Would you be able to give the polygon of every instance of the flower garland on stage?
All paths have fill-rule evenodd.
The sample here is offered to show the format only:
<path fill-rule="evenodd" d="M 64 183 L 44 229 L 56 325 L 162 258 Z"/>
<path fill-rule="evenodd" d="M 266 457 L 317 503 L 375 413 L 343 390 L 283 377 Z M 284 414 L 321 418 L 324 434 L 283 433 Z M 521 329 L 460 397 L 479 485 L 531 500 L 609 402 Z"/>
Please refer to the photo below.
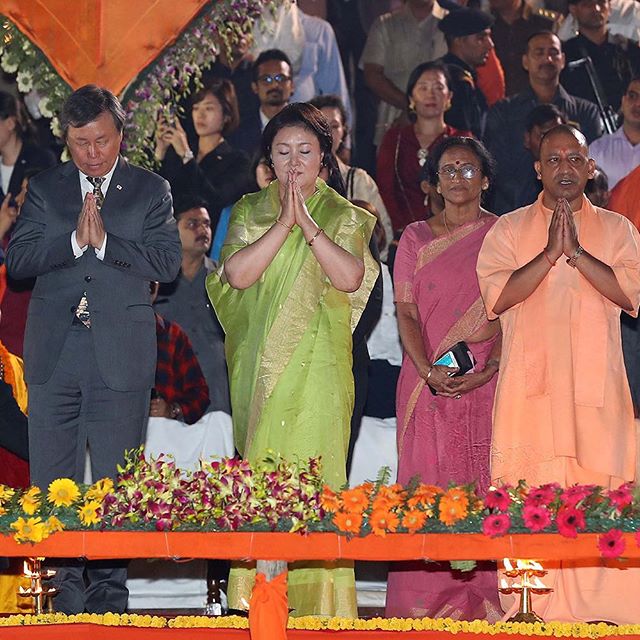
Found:
<path fill-rule="evenodd" d="M 318 631 L 374 631 L 390 632 L 427 631 L 452 634 L 465 633 L 491 636 L 500 634 L 565 638 L 596 638 L 620 637 L 640 634 L 640 625 L 627 625 L 615 626 L 604 623 L 595 624 L 550 622 L 546 623 L 517 623 L 503 622 L 491 623 L 481 620 L 469 621 L 458 621 L 447 618 L 432 619 L 428 618 L 417 619 L 383 618 L 366 619 L 336 618 L 324 618 L 316 616 L 288 618 L 287 628 L 293 630 Z M 249 629 L 247 617 L 231 616 L 214 617 L 206 616 L 180 616 L 170 619 L 159 616 L 132 614 L 85 614 L 68 615 L 58 613 L 35 615 L 13 615 L 0 618 L 0 627 L 76 624 L 93 624 L 103 626 L 169 629 Z"/>
<path fill-rule="evenodd" d="M 227 531 L 335 532 L 349 536 L 385 536 L 390 533 L 481 533 L 492 538 L 511 533 L 557 533 L 570 539 L 585 531 L 598 533 L 598 548 L 603 557 L 614 558 L 624 555 L 626 541 L 623 532 L 636 532 L 636 542 L 640 547 L 640 489 L 627 483 L 612 491 L 593 485 L 577 485 L 565 489 L 555 483 L 530 488 L 523 480 L 515 486 L 492 487 L 485 497 L 478 496 L 474 484 L 444 488 L 412 482 L 407 486 L 387 484 L 389 472 L 383 469 L 378 480 L 336 492 L 323 484 L 320 460 L 315 457 L 303 462 L 289 463 L 273 453 L 257 466 L 236 458 L 207 461 L 194 471 L 179 470 L 170 458 L 147 459 L 139 449 L 128 453 L 115 485 L 109 478 L 82 486 L 69 479 L 54 480 L 45 492 L 36 486 L 21 491 L 0 485 L 0 533 L 12 534 L 17 542 L 40 542 L 56 531 L 91 529 L 157 531 Z"/>
<path fill-rule="evenodd" d="M 130 84 L 122 99 L 127 115 L 122 153 L 133 163 L 152 169 L 156 164 L 153 154 L 156 122 L 161 112 L 166 114 L 187 97 L 193 85 L 199 86 L 202 70 L 211 65 L 217 56 L 220 38 L 228 49 L 243 36 L 251 32 L 255 23 L 266 10 L 274 10 L 277 6 L 291 0 L 219 0 L 211 3 L 180 35 L 174 44 L 163 51 L 155 61 Z M 44 117 L 53 118 L 52 129 L 56 137 L 61 134 L 56 116 L 60 111 L 63 103 L 73 90 L 63 81 L 42 52 L 6 17 L 0 15 L 0 67 L 7 73 L 17 73 L 18 90 L 23 94 L 35 90 L 40 97 L 38 107 Z"/>

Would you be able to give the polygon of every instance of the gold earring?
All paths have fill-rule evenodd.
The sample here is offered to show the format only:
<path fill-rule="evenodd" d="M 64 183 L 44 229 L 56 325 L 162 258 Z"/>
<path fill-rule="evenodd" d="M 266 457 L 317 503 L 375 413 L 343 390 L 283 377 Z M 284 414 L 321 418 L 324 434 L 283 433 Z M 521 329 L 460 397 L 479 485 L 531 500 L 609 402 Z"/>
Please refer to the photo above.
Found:
<path fill-rule="evenodd" d="M 441 188 L 439 184 L 436 186 L 436 190 L 438 194 L 441 194 Z"/>
<path fill-rule="evenodd" d="M 485 184 L 482 185 L 482 190 L 487 190 L 489 185 L 485 183 Z"/>

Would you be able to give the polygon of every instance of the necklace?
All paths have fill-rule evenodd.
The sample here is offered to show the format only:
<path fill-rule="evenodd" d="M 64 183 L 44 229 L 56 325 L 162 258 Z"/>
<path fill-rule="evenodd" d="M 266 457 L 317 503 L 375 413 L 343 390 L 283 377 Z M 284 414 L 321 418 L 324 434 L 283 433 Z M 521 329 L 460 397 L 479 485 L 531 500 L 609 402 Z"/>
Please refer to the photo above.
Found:
<path fill-rule="evenodd" d="M 448 224 L 447 225 L 446 209 L 443 209 L 442 213 L 443 219 L 443 223 L 446 231 L 448 235 L 451 235 L 452 231 L 451 229 L 450 231 Z M 482 210 L 480 209 L 476 217 L 476 221 L 480 219 L 482 215 Z M 457 225 L 453 230 L 454 231 L 462 226 L 467 223 L 465 222 L 462 223 Z"/>

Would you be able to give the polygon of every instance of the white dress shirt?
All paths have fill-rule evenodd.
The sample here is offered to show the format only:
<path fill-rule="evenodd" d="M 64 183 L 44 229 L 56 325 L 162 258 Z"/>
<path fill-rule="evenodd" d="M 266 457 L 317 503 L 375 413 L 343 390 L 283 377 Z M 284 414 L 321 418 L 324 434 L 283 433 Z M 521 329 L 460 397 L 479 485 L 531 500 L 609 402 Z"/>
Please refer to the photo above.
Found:
<path fill-rule="evenodd" d="M 609 189 L 613 189 L 618 182 L 636 168 L 640 163 L 640 144 L 633 145 L 625 134 L 622 126 L 612 134 L 605 135 L 591 143 L 589 150 L 589 156 L 595 160 L 596 164 L 602 168 L 608 177 Z"/>
<path fill-rule="evenodd" d="M 87 175 L 80 170 L 78 170 L 83 204 L 87 193 L 93 193 L 94 187 L 88 179 Z M 71 244 L 75 259 L 80 258 L 88 248 L 88 244 L 80 248 L 76 238 L 76 229 L 71 233 Z M 118 158 L 109 172 L 104 176 L 104 180 L 101 186 L 103 197 L 106 197 L 107 192 L 118 161 Z M 97 258 L 102 261 L 105 255 L 107 239 L 106 231 L 103 242 L 99 249 L 94 248 Z"/>

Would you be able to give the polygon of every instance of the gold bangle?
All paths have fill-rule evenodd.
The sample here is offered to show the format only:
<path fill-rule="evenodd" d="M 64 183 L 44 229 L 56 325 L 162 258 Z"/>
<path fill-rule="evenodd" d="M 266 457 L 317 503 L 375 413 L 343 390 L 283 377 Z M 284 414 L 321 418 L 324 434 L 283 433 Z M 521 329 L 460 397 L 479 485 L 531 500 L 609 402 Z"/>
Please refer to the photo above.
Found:
<path fill-rule="evenodd" d="M 293 232 L 293 227 L 288 225 L 280 220 L 279 218 L 276 218 L 276 222 L 287 229 L 289 233 Z"/>
<path fill-rule="evenodd" d="M 324 232 L 323 228 L 319 228 L 315 234 L 308 242 L 308 246 L 312 246 L 314 244 L 313 243 L 318 236 L 324 233 Z"/>

